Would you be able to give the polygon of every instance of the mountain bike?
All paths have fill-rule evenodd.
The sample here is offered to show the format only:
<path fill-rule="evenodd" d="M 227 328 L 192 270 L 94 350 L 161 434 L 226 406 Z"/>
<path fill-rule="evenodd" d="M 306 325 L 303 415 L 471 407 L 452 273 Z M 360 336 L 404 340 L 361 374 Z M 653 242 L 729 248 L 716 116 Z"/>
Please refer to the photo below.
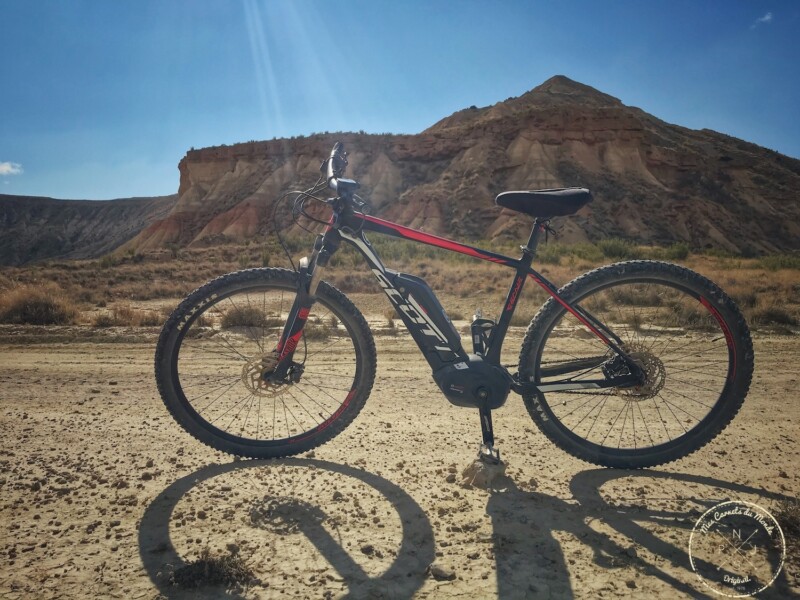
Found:
<path fill-rule="evenodd" d="M 495 198 L 498 206 L 533 217 L 532 231 L 518 259 L 425 233 L 370 215 L 367 203 L 355 193 L 360 184 L 344 177 L 348 156 L 339 142 L 322 165 L 318 183 L 297 195 L 294 212 L 316 220 L 305 205 L 323 207 L 329 214 L 311 252 L 294 270 L 273 268 L 246 269 L 219 277 L 191 293 L 166 321 L 157 345 L 154 368 L 159 391 L 170 413 L 186 431 L 212 448 L 248 458 L 282 457 L 307 451 L 332 439 L 354 420 L 370 395 L 376 372 L 376 345 L 366 319 L 343 293 L 321 279 L 323 272 L 343 242 L 357 248 L 431 368 L 434 381 L 451 404 L 478 410 L 482 433 L 479 458 L 497 463 L 491 412 L 503 406 L 511 392 L 521 395 L 529 415 L 546 437 L 568 453 L 594 464 L 622 468 L 651 467 L 681 458 L 705 445 L 726 427 L 743 404 L 753 373 L 753 348 L 747 324 L 734 302 L 713 282 L 684 267 L 663 262 L 636 260 L 599 267 L 559 288 L 531 267 L 540 239 L 550 231 L 550 219 L 573 214 L 593 199 L 589 190 L 582 188 L 503 192 Z M 470 326 L 472 352 L 463 349 L 461 338 L 431 288 L 421 278 L 386 268 L 366 236 L 372 232 L 445 249 L 511 269 L 515 272 L 497 320 L 476 315 Z M 501 350 L 522 291 L 529 279 L 550 296 L 529 324 L 516 365 L 501 365 Z M 322 199 L 317 194 L 330 187 L 335 197 Z"/>

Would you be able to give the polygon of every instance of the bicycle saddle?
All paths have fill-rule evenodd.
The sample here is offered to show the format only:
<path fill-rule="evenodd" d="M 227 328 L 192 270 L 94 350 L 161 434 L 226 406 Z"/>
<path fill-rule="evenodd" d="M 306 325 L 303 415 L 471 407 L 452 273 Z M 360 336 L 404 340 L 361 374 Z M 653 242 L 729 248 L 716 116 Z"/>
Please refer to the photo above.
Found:
<path fill-rule="evenodd" d="M 583 188 L 560 188 L 558 189 L 551 189 L 527 191 L 509 191 L 499 194 L 496 198 L 496 205 L 519 212 L 541 218 L 571 215 L 593 200 L 590 190 Z"/>

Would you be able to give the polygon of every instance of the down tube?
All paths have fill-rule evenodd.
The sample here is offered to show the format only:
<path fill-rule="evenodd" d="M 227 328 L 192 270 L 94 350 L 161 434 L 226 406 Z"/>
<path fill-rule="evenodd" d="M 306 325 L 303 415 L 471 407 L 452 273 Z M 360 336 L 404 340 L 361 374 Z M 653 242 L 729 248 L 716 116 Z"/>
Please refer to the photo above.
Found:
<path fill-rule="evenodd" d="M 467 360 L 467 356 L 462 346 L 460 335 L 453 326 L 433 291 L 424 281 L 412 275 L 400 273 L 384 267 L 371 245 L 361 232 L 356 236 L 342 231 L 341 238 L 354 245 L 364 256 L 377 280 L 433 371 L 452 363 Z"/>

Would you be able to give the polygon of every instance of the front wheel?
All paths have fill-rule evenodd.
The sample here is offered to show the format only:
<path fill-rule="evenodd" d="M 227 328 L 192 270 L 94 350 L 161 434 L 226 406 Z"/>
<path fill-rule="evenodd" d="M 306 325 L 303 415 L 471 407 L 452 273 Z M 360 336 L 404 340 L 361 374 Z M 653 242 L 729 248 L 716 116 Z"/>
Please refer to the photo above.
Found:
<path fill-rule="evenodd" d="M 747 324 L 733 301 L 715 284 L 696 273 L 676 265 L 651 261 L 633 261 L 602 267 L 577 278 L 558 291 L 564 300 L 585 310 L 619 337 L 622 348 L 644 372 L 644 380 L 634 387 L 598 388 L 589 382 L 611 378 L 625 368 L 622 361 L 561 304 L 552 299 L 545 304 L 529 326 L 520 355 L 520 379 L 551 389 L 522 395 L 530 415 L 546 436 L 572 455 L 594 464 L 622 468 L 644 468 L 676 460 L 700 448 L 725 428 L 739 410 L 748 391 L 753 371 L 753 348 Z"/>
<path fill-rule="evenodd" d="M 374 382 L 376 358 L 374 340 L 362 315 L 343 294 L 323 281 L 318 287 L 317 298 L 309 313 L 302 337 L 295 350 L 290 377 L 274 383 L 268 377 L 278 362 L 276 347 L 298 291 L 299 275 L 284 269 L 252 269 L 225 275 L 199 288 L 180 304 L 164 326 L 156 349 L 155 372 L 159 391 L 169 411 L 184 429 L 201 441 L 217 449 L 240 456 L 259 458 L 288 456 L 311 449 L 333 438 L 353 420 L 365 403 Z"/>

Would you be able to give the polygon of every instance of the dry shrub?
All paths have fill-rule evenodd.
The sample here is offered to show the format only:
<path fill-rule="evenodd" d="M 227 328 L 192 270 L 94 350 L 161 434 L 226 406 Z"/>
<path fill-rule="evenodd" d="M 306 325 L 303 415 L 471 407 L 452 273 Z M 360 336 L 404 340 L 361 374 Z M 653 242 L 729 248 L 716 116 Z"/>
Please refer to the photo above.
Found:
<path fill-rule="evenodd" d="M 227 311 L 222 318 L 221 325 L 223 329 L 238 327 L 258 327 L 262 328 L 275 327 L 283 324 L 283 320 L 265 315 L 262 310 L 255 307 L 236 307 Z"/>
<path fill-rule="evenodd" d="M 387 328 L 385 332 L 389 335 L 397 335 L 399 332 L 397 326 L 396 319 L 400 318 L 397 312 L 394 308 L 390 308 L 385 310 L 383 314 L 386 319 L 386 324 Z"/>
<path fill-rule="evenodd" d="M 510 325 L 516 327 L 527 327 L 533 319 L 538 311 L 537 307 L 523 308 L 521 309 L 518 307 L 512 316 L 510 321 Z"/>
<path fill-rule="evenodd" d="M 303 330 L 303 334 L 306 340 L 327 340 L 331 333 L 329 328 L 322 324 L 315 324 L 307 323 Z"/>
<path fill-rule="evenodd" d="M 93 321 L 93 326 L 100 328 L 116 326 L 146 327 L 162 325 L 163 320 L 157 312 L 134 309 L 128 305 L 115 306 L 110 312 L 104 312 L 97 315 Z"/>
<path fill-rule="evenodd" d="M 103 328 L 110 327 L 116 325 L 112 314 L 103 312 L 97 315 L 94 319 L 92 323 L 94 327 L 99 328 Z"/>
<path fill-rule="evenodd" d="M 380 292 L 380 288 L 375 280 L 374 276 L 370 273 L 356 273 L 350 272 L 339 277 L 332 278 L 335 285 L 342 291 L 346 293 L 360 293 L 365 292 L 367 293 Z"/>
<path fill-rule="evenodd" d="M 54 283 L 44 285 L 21 285 L 8 289 L 0 295 L 0 322 L 14 324 L 49 325 L 60 325 L 74 323 L 78 312 L 71 300 Z"/>
<path fill-rule="evenodd" d="M 788 563 L 792 565 L 793 570 L 800 567 L 800 500 L 791 498 L 780 502 L 774 511 L 774 515 L 780 526 L 783 533 L 787 546 L 787 551 L 786 558 Z"/>
<path fill-rule="evenodd" d="M 235 588 L 247 587 L 252 584 L 257 582 L 255 575 L 240 554 L 232 552 L 226 555 L 218 556 L 212 555 L 209 549 L 205 548 L 201 552 L 198 558 L 172 572 L 169 578 L 171 584 L 185 588 L 194 589 L 202 587 L 223 585 Z"/>
<path fill-rule="evenodd" d="M 794 326 L 798 325 L 798 319 L 786 309 L 780 306 L 773 305 L 755 309 L 750 314 L 750 320 L 753 324 L 760 325 L 775 325 Z"/>
<path fill-rule="evenodd" d="M 141 282 L 130 286 L 130 290 L 122 290 L 125 295 L 135 300 L 146 300 L 162 298 L 180 298 L 186 295 L 191 288 L 180 282 L 159 282 L 155 283 L 149 282 Z"/>

